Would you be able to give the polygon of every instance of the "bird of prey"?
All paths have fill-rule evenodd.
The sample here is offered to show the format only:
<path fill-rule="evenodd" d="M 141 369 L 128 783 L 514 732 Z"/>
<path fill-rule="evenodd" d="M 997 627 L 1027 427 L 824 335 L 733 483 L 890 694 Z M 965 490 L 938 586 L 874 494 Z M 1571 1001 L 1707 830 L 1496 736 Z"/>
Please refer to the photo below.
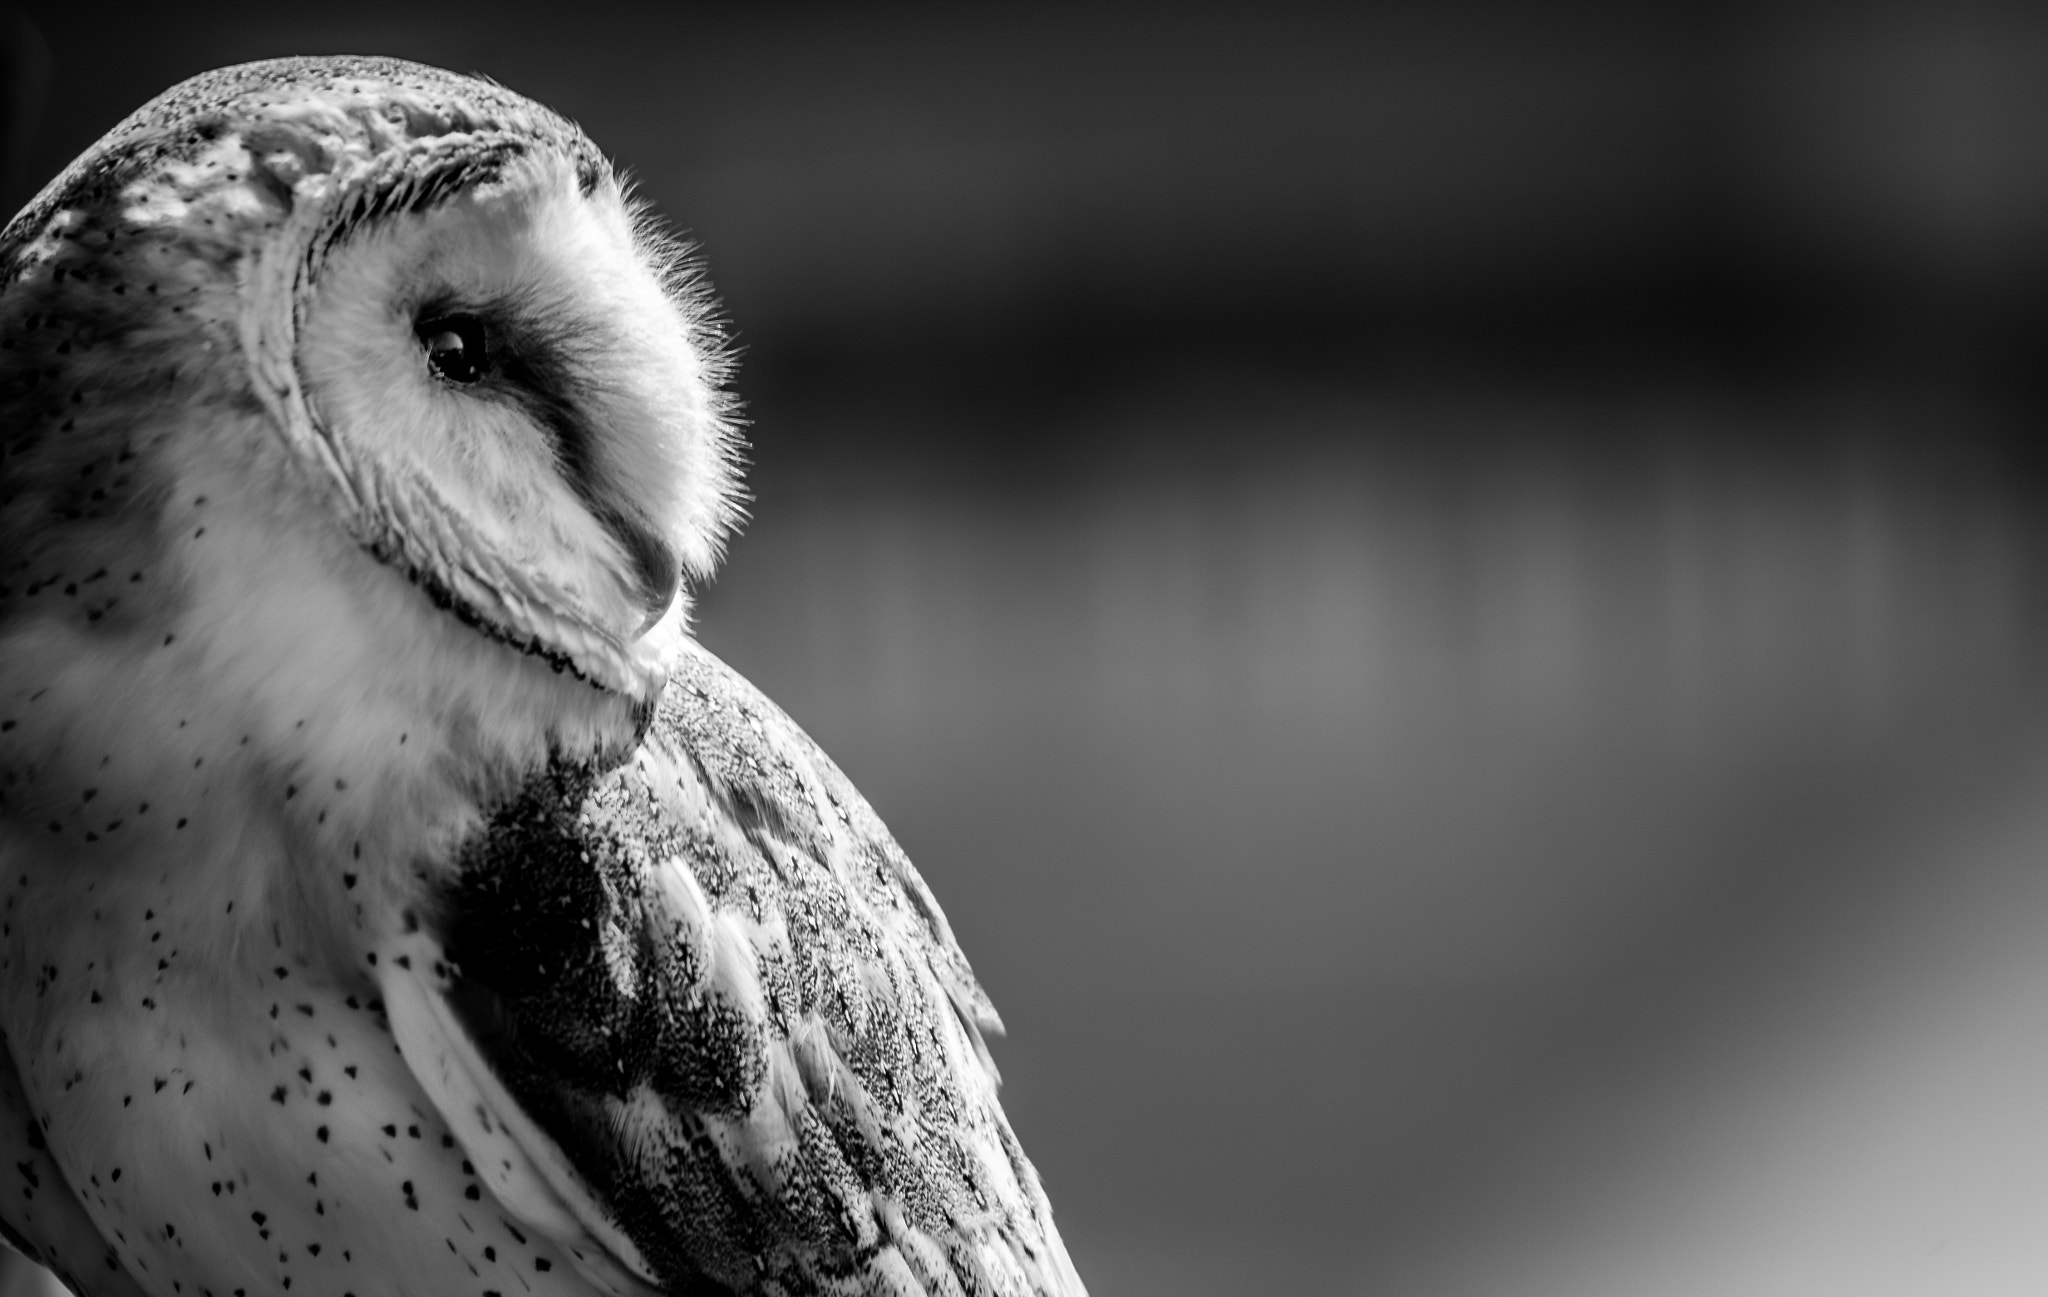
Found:
<path fill-rule="evenodd" d="M 0 235 L 0 1167 L 5 1237 L 89 1297 L 497 1297 L 670 1294 L 1083 1294 L 1035 1175 L 1000 1109 L 984 1036 L 1000 1026 L 925 883 L 857 792 L 792 721 L 688 635 L 687 583 L 707 575 L 739 513 L 736 450 L 716 328 L 689 266 L 578 127 L 497 85 L 391 59 L 338 57 L 253 63 L 193 78 L 134 113 L 60 175 Z"/>

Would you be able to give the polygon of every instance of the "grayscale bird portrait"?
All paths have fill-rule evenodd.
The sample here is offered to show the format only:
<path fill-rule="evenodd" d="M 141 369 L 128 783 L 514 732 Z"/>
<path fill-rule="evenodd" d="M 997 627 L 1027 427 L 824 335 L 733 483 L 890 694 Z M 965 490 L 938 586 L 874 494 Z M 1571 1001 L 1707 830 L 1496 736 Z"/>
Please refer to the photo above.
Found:
<path fill-rule="evenodd" d="M 277 1291 L 1073 1295 L 1083 1294 L 1034 1173 L 1002 1113 L 984 1035 L 1001 1027 L 929 889 L 857 791 L 786 716 L 687 635 L 687 582 L 706 578 L 741 508 L 719 336 L 683 259 L 576 126 L 493 84 L 390 58 L 275 59 L 198 75 L 141 107 L 41 192 L 0 237 L 6 461 L 0 477 L 0 726 L 4 814 L 0 1020 L 14 1064 L 0 1078 L 0 1143 L 31 1192 L 6 1208 L 7 1239 L 81 1294 Z"/>
<path fill-rule="evenodd" d="M 996 6 L 212 0 L 0 3 L 0 1297 L 1239 1297 L 2028 1296 L 2048 1291 L 2048 388 L 2048 21 L 2021 5 L 1438 0 Z"/>

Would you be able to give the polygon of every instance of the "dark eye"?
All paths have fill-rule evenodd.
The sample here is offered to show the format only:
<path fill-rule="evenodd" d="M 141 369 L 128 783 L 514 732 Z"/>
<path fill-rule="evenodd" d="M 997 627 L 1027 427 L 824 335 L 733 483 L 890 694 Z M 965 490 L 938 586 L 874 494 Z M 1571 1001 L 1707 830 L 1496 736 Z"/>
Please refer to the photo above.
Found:
<path fill-rule="evenodd" d="M 466 315 L 449 315 L 421 321 L 416 328 L 416 334 L 425 350 L 429 366 L 438 377 L 460 384 L 471 384 L 483 377 L 488 367 L 488 357 L 485 326 L 477 317 Z"/>

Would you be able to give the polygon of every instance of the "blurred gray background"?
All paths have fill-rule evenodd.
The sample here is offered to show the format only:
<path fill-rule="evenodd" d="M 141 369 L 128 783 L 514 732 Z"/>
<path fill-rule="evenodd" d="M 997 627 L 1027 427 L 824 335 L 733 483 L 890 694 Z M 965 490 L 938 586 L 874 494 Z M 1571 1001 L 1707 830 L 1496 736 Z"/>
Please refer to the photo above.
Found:
<path fill-rule="evenodd" d="M 1404 6 L 941 9 L 378 3 L 47 5 L 0 11 L 7 211 L 144 98 L 206 67 L 287 53 L 382 52 L 489 75 L 578 119 L 701 248 L 742 348 L 756 516 L 701 604 L 701 638 L 786 706 L 864 788 L 933 884 L 1007 1021 L 1006 1100 L 1095 1294 L 2012 1294 L 2048 1291 L 2048 765 L 2041 353 L 2048 326 L 2048 15 L 1987 5 Z"/>

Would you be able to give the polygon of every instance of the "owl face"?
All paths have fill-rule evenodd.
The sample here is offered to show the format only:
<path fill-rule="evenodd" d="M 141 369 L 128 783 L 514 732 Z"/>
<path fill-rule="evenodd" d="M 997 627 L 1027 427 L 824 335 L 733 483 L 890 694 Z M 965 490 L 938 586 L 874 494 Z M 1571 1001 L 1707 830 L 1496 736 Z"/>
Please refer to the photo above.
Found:
<path fill-rule="evenodd" d="M 345 463 L 374 467 L 379 482 L 435 517 L 438 552 L 427 553 L 424 575 L 492 629 L 599 675 L 611 665 L 598 656 L 630 657 L 659 628 L 678 628 L 681 571 L 708 572 L 716 529 L 694 514 L 690 494 L 702 467 L 690 453 L 716 415 L 707 405 L 706 362 L 691 343 L 691 324 L 661 276 L 663 249 L 638 236 L 615 181 L 603 174 L 585 192 L 568 160 L 547 154 L 516 159 L 494 176 L 424 211 L 400 213 L 341 233 L 325 253 L 297 334 L 297 365 L 312 422 Z M 472 573 L 492 573 L 475 589 Z"/>

